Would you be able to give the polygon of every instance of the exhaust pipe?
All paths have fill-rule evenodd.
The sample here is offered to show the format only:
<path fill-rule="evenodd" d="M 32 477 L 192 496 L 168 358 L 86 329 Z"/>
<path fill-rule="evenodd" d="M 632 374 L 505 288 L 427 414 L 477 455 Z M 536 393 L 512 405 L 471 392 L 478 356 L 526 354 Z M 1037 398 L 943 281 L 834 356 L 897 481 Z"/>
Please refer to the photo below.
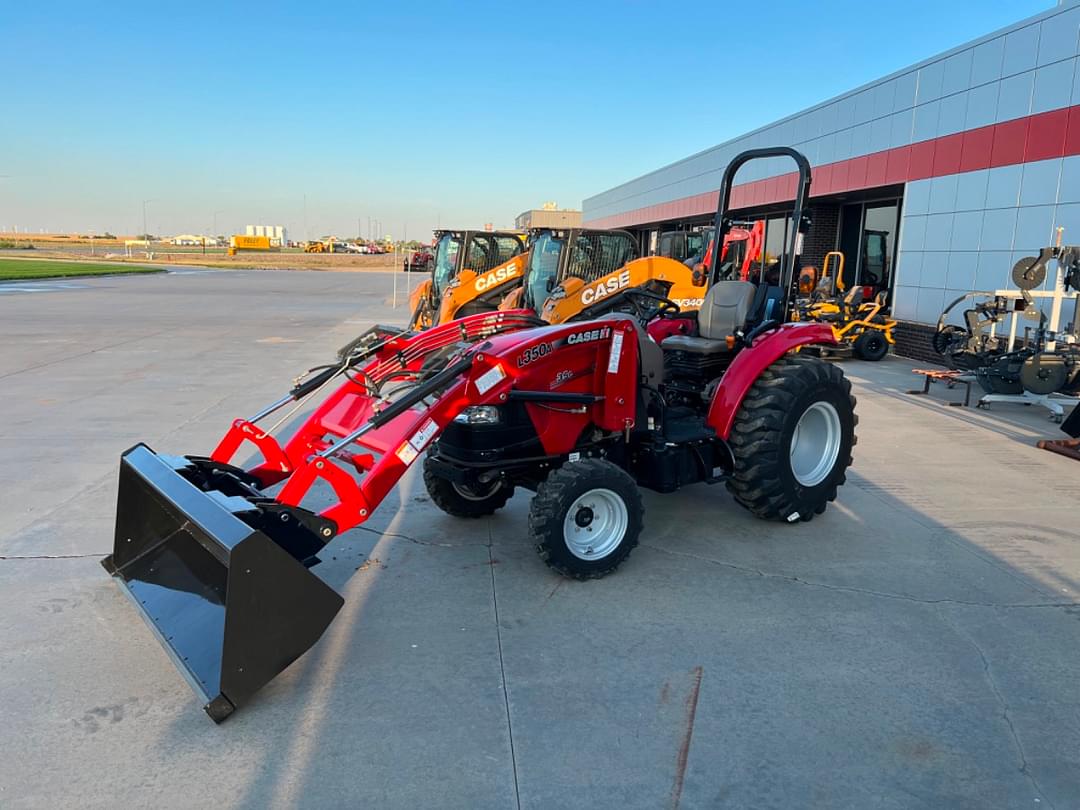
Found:
<path fill-rule="evenodd" d="M 121 460 L 114 551 L 102 563 L 137 609 L 203 702 L 206 713 L 218 724 L 316 643 L 342 606 L 344 599 L 308 569 L 319 560 L 313 554 L 336 534 L 336 526 L 310 512 L 262 498 L 241 477 L 242 471 L 198 459 L 158 455 L 141 443 L 125 452 Z"/>

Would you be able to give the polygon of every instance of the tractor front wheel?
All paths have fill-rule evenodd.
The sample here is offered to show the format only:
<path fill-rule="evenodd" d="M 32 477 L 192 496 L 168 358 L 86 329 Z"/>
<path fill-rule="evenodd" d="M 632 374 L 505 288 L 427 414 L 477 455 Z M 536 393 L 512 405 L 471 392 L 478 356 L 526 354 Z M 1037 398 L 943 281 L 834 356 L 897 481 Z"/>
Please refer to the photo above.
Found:
<path fill-rule="evenodd" d="M 626 559 L 637 544 L 642 527 L 644 510 L 640 493 L 634 480 L 621 467 L 602 459 L 586 459 L 567 464 L 551 473 L 538 488 L 531 504 L 529 518 L 529 532 L 540 556 L 552 569 L 565 576 L 581 580 L 599 578 L 611 573 Z"/>
<path fill-rule="evenodd" d="M 838 366 L 807 357 L 785 357 L 770 366 L 753 384 L 736 413 L 729 440 L 734 457 L 734 469 L 726 484 L 738 502 L 760 518 L 791 521 L 807 521 L 824 511 L 845 480 L 845 470 L 851 465 L 857 420 L 850 383 Z"/>
<path fill-rule="evenodd" d="M 423 476 L 424 484 L 433 503 L 446 513 L 455 517 L 472 518 L 490 515 L 505 505 L 514 493 L 514 487 L 499 478 L 486 485 L 475 487 L 459 484 L 437 474 L 436 470 L 425 457 Z"/>

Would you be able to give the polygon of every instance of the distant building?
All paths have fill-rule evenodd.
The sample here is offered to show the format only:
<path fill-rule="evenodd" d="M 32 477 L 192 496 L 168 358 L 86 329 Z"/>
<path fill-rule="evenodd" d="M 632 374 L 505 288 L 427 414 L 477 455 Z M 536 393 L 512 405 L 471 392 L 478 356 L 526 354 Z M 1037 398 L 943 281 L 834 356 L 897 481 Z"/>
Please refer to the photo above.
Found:
<path fill-rule="evenodd" d="M 253 237 L 266 237 L 270 239 L 271 246 L 276 247 L 283 247 L 288 245 L 286 230 L 285 226 L 277 225 L 247 225 L 245 228 L 245 235 Z"/>
<path fill-rule="evenodd" d="M 175 236 L 168 240 L 175 246 L 213 246 L 217 244 L 217 238 L 208 236 L 185 234 Z"/>
<path fill-rule="evenodd" d="M 542 208 L 528 210 L 518 215 L 515 219 L 515 227 L 520 230 L 526 230 L 530 228 L 574 228 L 581 227 L 582 221 L 582 212 L 578 210 L 564 209 L 560 210 L 556 208 L 554 203 L 545 203 Z"/>

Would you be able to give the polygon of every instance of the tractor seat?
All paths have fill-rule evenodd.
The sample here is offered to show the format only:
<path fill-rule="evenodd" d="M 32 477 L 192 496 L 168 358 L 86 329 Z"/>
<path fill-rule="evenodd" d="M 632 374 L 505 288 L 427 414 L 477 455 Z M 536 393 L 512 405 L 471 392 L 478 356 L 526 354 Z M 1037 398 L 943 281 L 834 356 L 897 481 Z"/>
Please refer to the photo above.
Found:
<path fill-rule="evenodd" d="M 750 282 L 738 281 L 718 281 L 711 286 L 698 313 L 698 336 L 673 335 L 663 341 L 662 348 L 666 351 L 681 351 L 709 355 L 730 352 L 726 338 L 744 329 L 748 318 L 754 306 L 756 286 Z"/>

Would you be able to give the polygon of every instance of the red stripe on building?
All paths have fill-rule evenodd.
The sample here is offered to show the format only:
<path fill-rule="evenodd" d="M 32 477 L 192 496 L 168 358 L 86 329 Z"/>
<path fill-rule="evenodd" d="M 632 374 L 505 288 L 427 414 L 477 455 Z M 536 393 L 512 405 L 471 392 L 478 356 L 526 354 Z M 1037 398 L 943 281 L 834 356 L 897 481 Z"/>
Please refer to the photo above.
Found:
<path fill-rule="evenodd" d="M 1030 116 L 814 167 L 811 198 L 990 168 L 1080 154 L 1080 105 Z M 636 209 L 620 214 L 587 221 L 589 228 L 613 228 L 710 214 L 716 211 L 718 189 L 664 203 Z M 791 173 L 737 185 L 732 188 L 731 207 L 737 209 L 756 207 L 792 200 L 797 183 L 797 173 Z"/>

